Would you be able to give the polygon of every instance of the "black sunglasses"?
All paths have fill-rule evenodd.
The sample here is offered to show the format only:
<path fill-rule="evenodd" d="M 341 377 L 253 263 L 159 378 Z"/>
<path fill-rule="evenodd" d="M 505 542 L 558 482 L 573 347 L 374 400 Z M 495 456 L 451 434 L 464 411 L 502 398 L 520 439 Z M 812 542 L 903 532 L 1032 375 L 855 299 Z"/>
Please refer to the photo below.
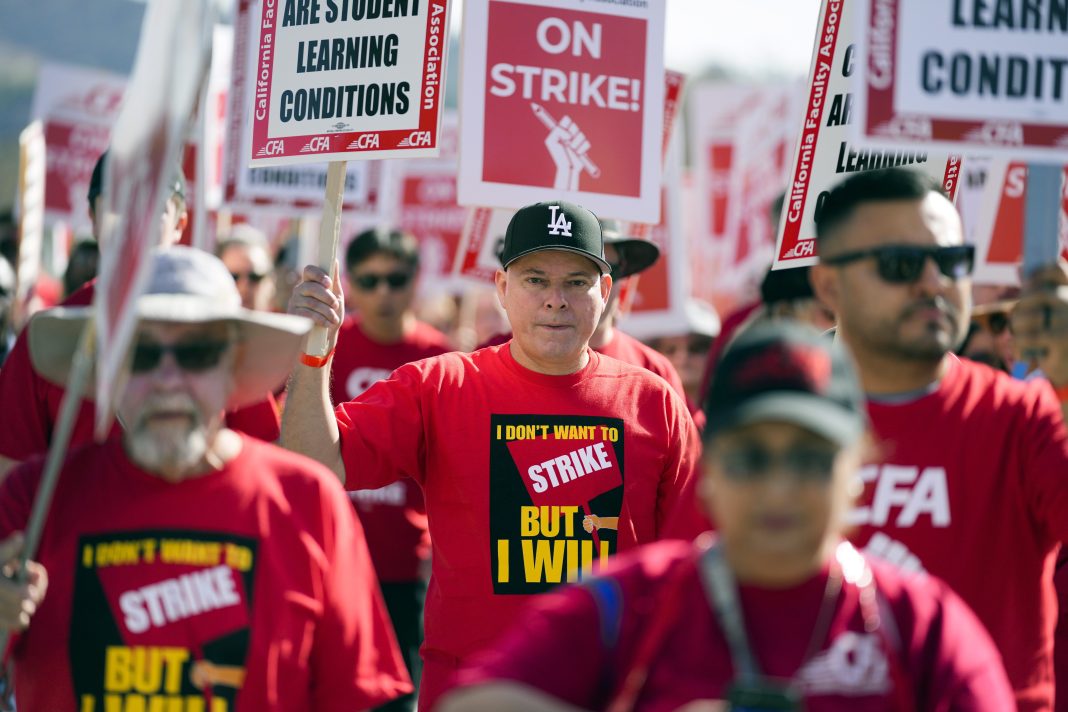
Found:
<path fill-rule="evenodd" d="M 236 284 L 240 282 L 242 278 L 246 278 L 253 284 L 257 284 L 263 280 L 266 276 L 266 274 L 261 274 L 253 272 L 237 273 L 230 272 Z"/>
<path fill-rule="evenodd" d="M 807 447 L 794 448 L 778 454 L 757 446 L 731 448 L 719 454 L 724 472 L 729 479 L 738 483 L 753 483 L 766 481 L 775 470 L 787 471 L 798 483 L 825 483 L 832 479 L 837 452 L 833 450 Z"/>
<path fill-rule="evenodd" d="M 361 291 L 370 292 L 378 288 L 379 283 L 384 281 L 390 289 L 395 291 L 402 289 L 408 285 L 412 278 L 412 274 L 407 272 L 393 272 L 384 275 L 369 273 L 352 276 L 352 281 Z"/>
<path fill-rule="evenodd" d="M 971 274 L 974 266 L 975 249 L 971 244 L 945 247 L 893 246 L 878 247 L 821 258 L 824 264 L 839 266 L 870 257 L 875 257 L 878 275 L 886 282 L 898 284 L 907 284 L 916 282 L 922 274 L 927 258 L 934 260 L 941 274 L 953 280 L 961 279 Z"/>
<path fill-rule="evenodd" d="M 212 342 L 195 342 L 166 345 L 150 343 L 137 343 L 134 348 L 131 366 L 132 373 L 147 373 L 158 367 L 165 353 L 171 353 L 180 368 L 188 372 L 203 372 L 216 366 L 229 346 L 229 342 L 216 341 Z"/>

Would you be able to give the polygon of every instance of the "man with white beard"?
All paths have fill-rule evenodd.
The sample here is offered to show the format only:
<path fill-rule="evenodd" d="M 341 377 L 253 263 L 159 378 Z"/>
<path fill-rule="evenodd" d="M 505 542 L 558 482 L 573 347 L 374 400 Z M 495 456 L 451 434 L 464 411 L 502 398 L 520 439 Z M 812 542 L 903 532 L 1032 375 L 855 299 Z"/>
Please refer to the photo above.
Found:
<path fill-rule="evenodd" d="M 316 462 L 223 427 L 223 412 L 261 399 L 283 383 L 310 323 L 306 318 L 244 310 L 235 282 L 218 258 L 191 248 L 175 247 L 155 253 L 147 292 L 137 302 L 138 321 L 126 382 L 115 409 L 124 429 L 104 442 L 79 445 L 66 455 L 37 557 L 26 585 L 0 579 L 0 629 L 24 631 L 13 652 L 17 708 L 59 711 L 174 708 L 243 711 L 278 709 L 344 710 L 370 708 L 411 690 L 380 595 L 360 526 L 335 475 Z M 35 369 L 52 382 L 64 384 L 88 308 L 60 308 L 39 314 L 30 325 L 29 346 Z M 12 470 L 0 486 L 0 564 L 16 556 L 41 476 L 42 461 L 32 459 Z"/>

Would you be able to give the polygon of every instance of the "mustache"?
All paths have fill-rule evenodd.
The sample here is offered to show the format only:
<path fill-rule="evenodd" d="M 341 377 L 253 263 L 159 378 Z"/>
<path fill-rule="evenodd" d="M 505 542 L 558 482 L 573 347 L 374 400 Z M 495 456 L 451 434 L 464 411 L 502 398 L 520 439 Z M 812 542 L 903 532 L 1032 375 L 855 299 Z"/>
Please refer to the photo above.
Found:
<path fill-rule="evenodd" d="M 140 418 L 143 422 L 153 415 L 161 413 L 171 413 L 175 412 L 186 413 L 196 418 L 198 414 L 196 405 L 190 397 L 182 395 L 169 396 L 155 397 L 145 402 L 142 409 Z"/>
<path fill-rule="evenodd" d="M 919 311 L 929 309 L 936 309 L 943 313 L 955 323 L 959 322 L 960 318 L 960 309 L 940 296 L 930 298 L 926 298 L 914 301 L 906 307 L 902 314 L 902 320 L 906 319 L 912 316 Z"/>

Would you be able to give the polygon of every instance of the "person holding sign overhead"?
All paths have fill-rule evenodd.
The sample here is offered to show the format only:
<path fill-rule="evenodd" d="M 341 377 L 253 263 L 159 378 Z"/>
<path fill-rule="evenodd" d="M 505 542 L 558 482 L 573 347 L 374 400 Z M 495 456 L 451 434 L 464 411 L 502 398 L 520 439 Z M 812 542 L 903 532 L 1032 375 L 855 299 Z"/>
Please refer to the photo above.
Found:
<path fill-rule="evenodd" d="M 684 400 L 652 373 L 599 355 L 587 346 L 613 286 L 599 224 L 592 212 L 563 200 L 526 206 L 515 213 L 507 229 L 496 287 L 514 334 L 510 342 L 469 353 L 450 353 L 403 366 L 350 402 L 330 408 L 328 359 L 304 356 L 292 375 L 283 422 L 282 445 L 326 463 L 350 489 L 375 489 L 409 475 L 423 486 L 434 552 L 425 617 L 424 669 L 419 697 L 420 709 L 431 709 L 457 667 L 495 639 L 513 621 L 528 598 L 566 581 L 581 580 L 614 553 L 660 538 L 679 502 L 690 497 L 699 439 Z M 343 317 L 340 285 L 319 268 L 307 267 L 290 303 L 290 313 L 307 316 L 328 329 L 331 347 Z M 616 529 L 585 529 L 582 521 L 590 515 L 617 519 Z"/>

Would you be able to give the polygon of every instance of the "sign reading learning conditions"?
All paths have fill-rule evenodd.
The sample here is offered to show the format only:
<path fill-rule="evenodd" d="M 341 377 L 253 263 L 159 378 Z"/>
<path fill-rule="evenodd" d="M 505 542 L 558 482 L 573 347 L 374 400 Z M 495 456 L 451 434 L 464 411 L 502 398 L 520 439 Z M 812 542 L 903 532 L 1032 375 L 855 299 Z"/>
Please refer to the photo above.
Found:
<path fill-rule="evenodd" d="M 277 164 L 370 158 L 434 156 L 438 151 L 449 0 L 263 0 L 252 103 L 252 166 Z"/>
<path fill-rule="evenodd" d="M 883 143 L 902 141 L 953 150 L 976 148 L 988 153 L 1001 151 L 1016 159 L 1035 159 L 1062 162 L 1068 158 L 1068 2 L 1029 0 L 859 0 L 859 47 L 867 71 L 857 75 L 859 126 L 866 139 Z"/>

